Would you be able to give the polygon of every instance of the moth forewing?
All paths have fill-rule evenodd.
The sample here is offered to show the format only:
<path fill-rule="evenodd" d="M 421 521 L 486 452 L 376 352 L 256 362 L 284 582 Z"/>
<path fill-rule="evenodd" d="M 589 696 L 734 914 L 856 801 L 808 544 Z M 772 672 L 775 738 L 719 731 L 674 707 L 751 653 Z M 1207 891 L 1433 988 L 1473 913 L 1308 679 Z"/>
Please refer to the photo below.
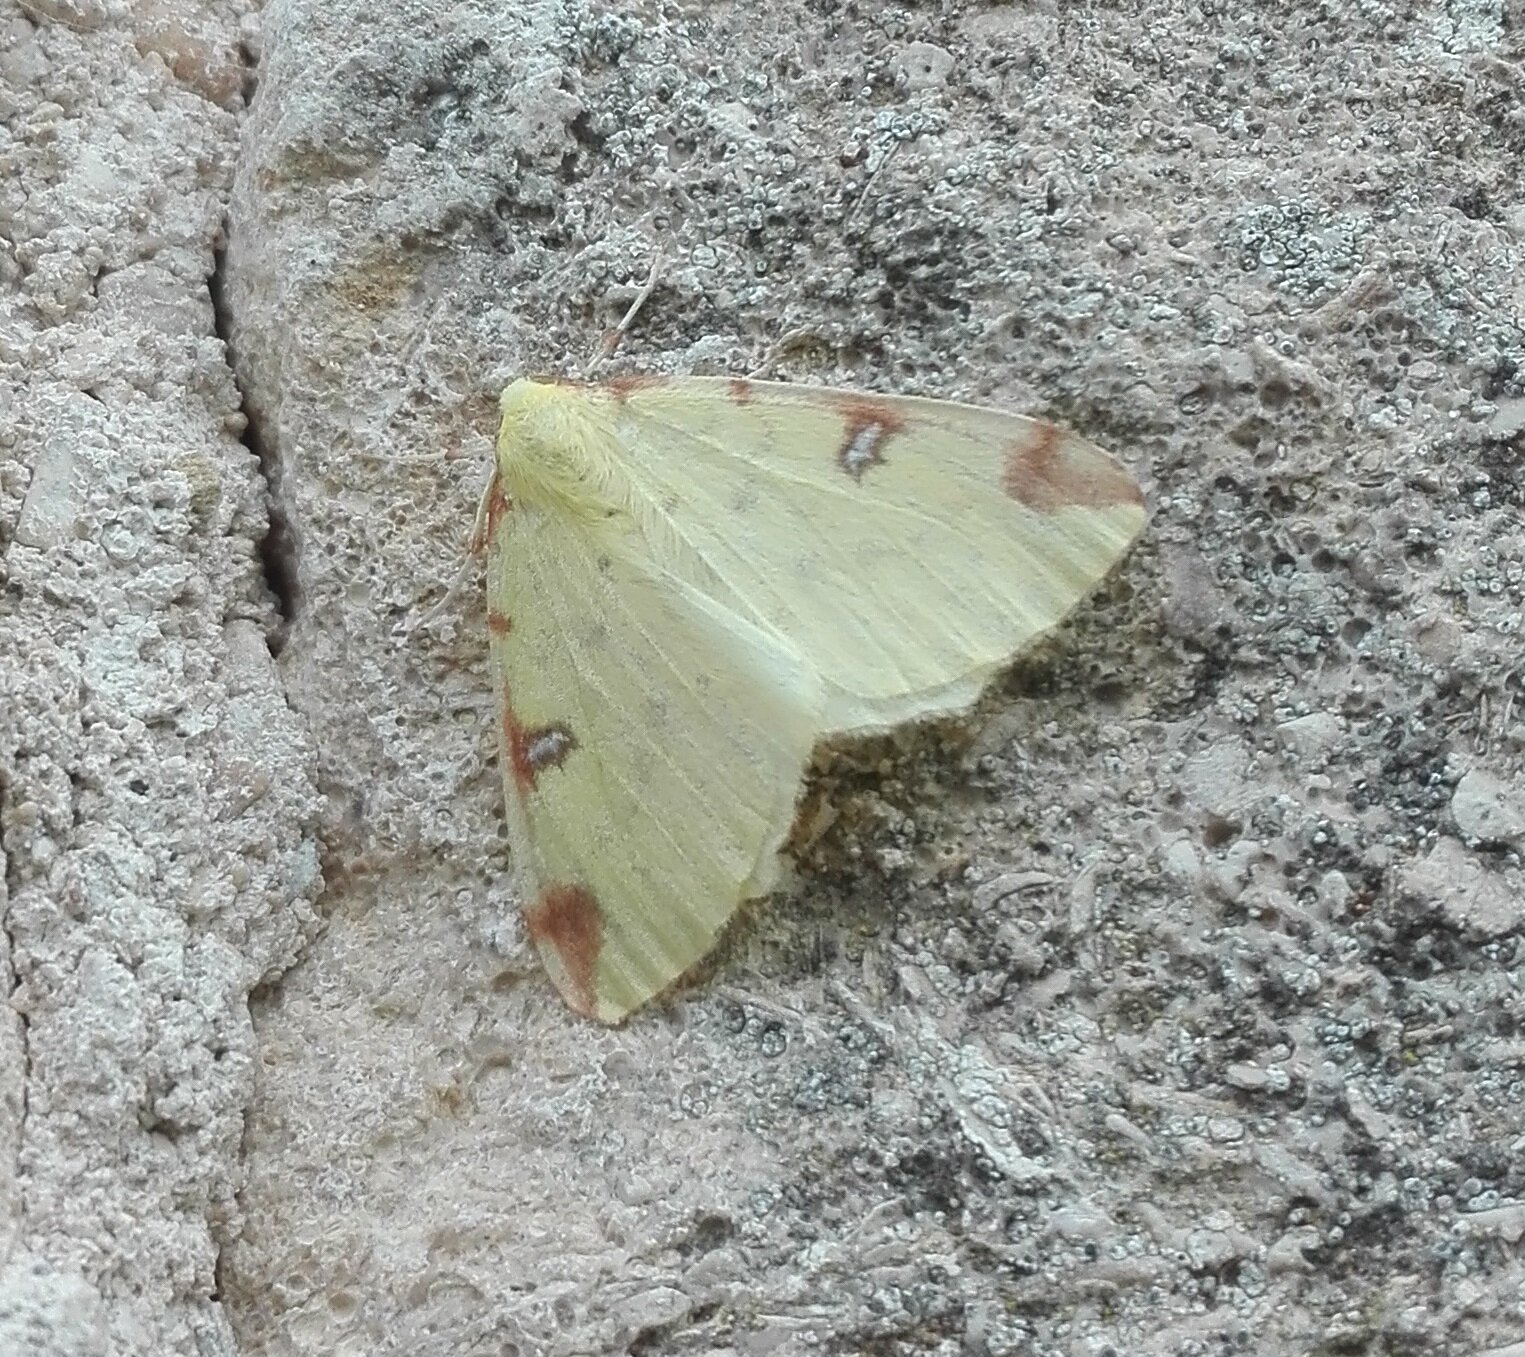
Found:
<path fill-rule="evenodd" d="M 770 888 L 812 747 L 829 735 L 880 730 L 968 707 L 999 668 L 1055 626 L 1118 561 L 1145 523 L 1142 493 L 1109 454 L 1042 421 L 953 402 L 725 378 L 624 378 L 596 384 L 518 380 L 503 392 L 495 500 L 487 505 L 489 620 L 510 831 L 530 930 L 561 993 L 578 1012 L 616 1022 L 665 989 L 706 954 L 743 901 Z"/>

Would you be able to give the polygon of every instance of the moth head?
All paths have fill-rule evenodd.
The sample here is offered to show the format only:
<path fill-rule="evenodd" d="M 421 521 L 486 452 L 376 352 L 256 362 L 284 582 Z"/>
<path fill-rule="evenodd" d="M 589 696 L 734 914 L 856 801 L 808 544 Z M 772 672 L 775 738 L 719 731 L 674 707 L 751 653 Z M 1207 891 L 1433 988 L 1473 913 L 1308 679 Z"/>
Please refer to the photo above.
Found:
<path fill-rule="evenodd" d="M 498 470 L 512 501 L 597 519 L 618 510 L 623 502 L 618 445 L 611 421 L 599 402 L 589 399 L 589 389 L 572 382 L 518 378 L 503 390 L 500 400 L 501 420 L 497 443 Z"/>

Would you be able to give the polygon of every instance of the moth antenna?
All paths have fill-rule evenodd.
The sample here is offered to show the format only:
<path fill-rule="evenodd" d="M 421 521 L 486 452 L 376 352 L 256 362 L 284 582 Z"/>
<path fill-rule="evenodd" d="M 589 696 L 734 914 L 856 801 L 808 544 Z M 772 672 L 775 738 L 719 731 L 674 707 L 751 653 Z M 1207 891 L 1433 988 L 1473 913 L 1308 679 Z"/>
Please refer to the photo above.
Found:
<path fill-rule="evenodd" d="M 664 260 L 662 247 L 658 246 L 654 253 L 650 270 L 647 278 L 624 316 L 613 329 L 606 332 L 583 370 L 584 379 L 590 378 L 597 367 L 613 355 L 622 339 L 638 314 L 655 289 Z"/>
<path fill-rule="evenodd" d="M 842 222 L 842 229 L 844 234 L 868 199 L 878 179 L 891 160 L 904 143 L 897 139 L 880 160 L 875 169 L 871 172 L 862 192 Z"/>

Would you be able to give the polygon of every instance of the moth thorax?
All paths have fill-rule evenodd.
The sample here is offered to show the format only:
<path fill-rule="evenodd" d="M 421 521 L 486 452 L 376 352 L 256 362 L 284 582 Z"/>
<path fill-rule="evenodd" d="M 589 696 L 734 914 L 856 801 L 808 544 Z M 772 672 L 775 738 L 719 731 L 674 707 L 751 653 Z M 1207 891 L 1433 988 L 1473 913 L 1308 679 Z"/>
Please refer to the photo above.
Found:
<path fill-rule="evenodd" d="M 497 445 L 499 470 L 509 496 L 514 501 L 587 517 L 605 517 L 625 506 L 616 439 L 610 423 L 578 387 L 519 379 L 506 388 L 500 401 L 502 417 Z"/>

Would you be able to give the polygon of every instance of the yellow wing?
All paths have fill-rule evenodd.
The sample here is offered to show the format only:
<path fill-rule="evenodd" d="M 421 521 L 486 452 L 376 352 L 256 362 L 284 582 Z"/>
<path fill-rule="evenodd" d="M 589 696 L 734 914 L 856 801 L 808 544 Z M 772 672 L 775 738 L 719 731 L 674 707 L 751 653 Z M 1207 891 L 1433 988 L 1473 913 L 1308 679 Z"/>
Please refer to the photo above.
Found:
<path fill-rule="evenodd" d="M 741 901 L 770 890 L 824 702 L 817 680 L 777 639 L 721 608 L 685 581 L 653 571 L 631 542 L 542 507 L 489 497 L 489 624 L 492 666 L 500 700 L 502 761 L 510 838 L 529 928 L 553 980 L 573 1009 L 604 1021 L 617 1022 L 670 984 L 705 955 Z"/>
<path fill-rule="evenodd" d="M 1140 490 L 1118 463 L 1088 443 L 1040 421 L 955 403 L 740 380 L 631 378 L 600 385 L 517 381 L 504 392 L 497 495 L 489 515 L 494 666 L 504 687 L 505 765 L 513 846 L 526 881 L 530 926 L 557 984 L 575 1008 L 616 1021 L 698 961 L 741 901 L 767 890 L 812 743 L 826 734 L 873 729 L 969 705 L 998 667 L 1058 622 L 1119 558 L 1145 522 Z"/>

